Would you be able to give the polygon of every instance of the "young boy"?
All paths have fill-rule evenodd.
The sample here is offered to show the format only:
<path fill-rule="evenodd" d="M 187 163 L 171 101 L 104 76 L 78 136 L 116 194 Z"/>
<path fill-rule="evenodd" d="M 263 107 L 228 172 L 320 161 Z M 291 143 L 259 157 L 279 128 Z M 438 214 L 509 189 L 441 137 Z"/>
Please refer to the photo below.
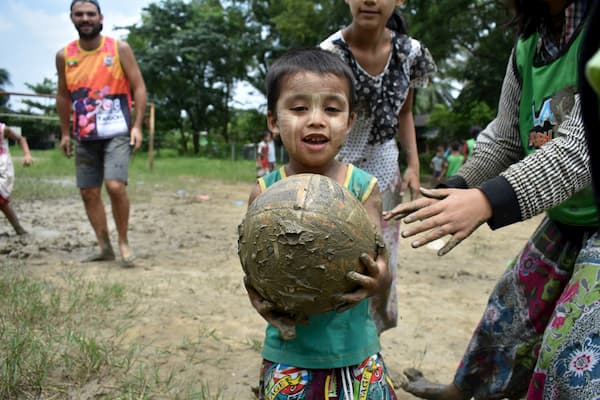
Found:
<path fill-rule="evenodd" d="M 21 226 L 15 213 L 10 206 L 9 202 L 14 183 L 14 169 L 11 157 L 9 151 L 9 139 L 13 140 L 19 143 L 24 155 L 23 162 L 23 166 L 30 166 L 32 162 L 30 151 L 26 140 L 24 137 L 17 134 L 3 123 L 0 122 L 0 208 L 18 235 L 22 235 L 27 233 L 23 227 Z"/>
<path fill-rule="evenodd" d="M 464 157 L 460 150 L 460 144 L 457 142 L 453 142 L 451 146 L 451 151 L 450 155 L 446 158 L 441 176 L 443 178 L 447 178 L 455 175 L 458 171 L 464 162 Z"/>
<path fill-rule="evenodd" d="M 369 275 L 351 273 L 347 278 L 362 285 L 356 292 L 342 295 L 341 300 L 352 307 L 308 317 L 308 321 L 295 321 L 272 310 L 272 305 L 260 297 L 254 289 L 246 284 L 251 303 L 268 322 L 262 354 L 263 358 L 258 399 L 281 399 L 289 397 L 311 399 L 354 399 L 354 393 L 362 392 L 365 399 L 397 399 L 380 353 L 380 345 L 375 326 L 369 314 L 367 297 L 385 290 L 389 284 L 390 275 L 385 254 L 379 254 L 375 260 L 365 254 L 360 259 Z M 270 131 L 279 135 L 289 155 L 290 162 L 261 179 L 250 195 L 249 203 L 273 183 L 288 176 L 301 173 L 322 174 L 342 184 L 362 201 L 379 233 L 380 231 L 381 197 L 374 177 L 352 165 L 339 162 L 334 158 L 345 140 L 354 120 L 353 108 L 355 101 L 352 73 L 339 57 L 322 49 L 315 48 L 290 52 L 276 61 L 267 73 L 266 82 L 268 107 L 267 122 Z M 291 339 L 285 340 L 290 330 L 294 333 Z"/>

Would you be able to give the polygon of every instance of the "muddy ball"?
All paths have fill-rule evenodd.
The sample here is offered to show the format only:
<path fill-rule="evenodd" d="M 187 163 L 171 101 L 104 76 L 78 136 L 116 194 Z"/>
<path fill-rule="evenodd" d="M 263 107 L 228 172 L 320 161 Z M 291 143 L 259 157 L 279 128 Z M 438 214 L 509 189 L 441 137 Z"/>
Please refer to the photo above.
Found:
<path fill-rule="evenodd" d="M 364 267 L 358 257 L 364 252 L 375 258 L 377 251 L 377 241 L 375 229 L 362 203 L 351 193 L 341 185 L 326 176 L 314 174 L 293 175 L 275 183 L 257 197 L 249 207 L 243 221 L 239 226 L 238 252 L 242 267 L 251 286 L 264 298 L 274 303 L 279 311 L 298 316 L 313 315 L 333 310 L 340 305 L 339 295 L 356 289 L 357 285 L 346 278 L 348 271 L 364 272 Z"/>

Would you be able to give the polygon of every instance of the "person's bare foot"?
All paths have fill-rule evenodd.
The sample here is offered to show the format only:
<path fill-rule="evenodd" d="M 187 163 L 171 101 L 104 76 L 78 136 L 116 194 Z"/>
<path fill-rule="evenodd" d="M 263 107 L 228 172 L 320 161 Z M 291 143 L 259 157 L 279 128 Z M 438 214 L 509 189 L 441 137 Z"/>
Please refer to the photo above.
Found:
<path fill-rule="evenodd" d="M 454 384 L 445 385 L 431 382 L 424 377 L 421 371 L 413 368 L 410 368 L 403 371 L 408 380 L 402 386 L 403 390 L 407 391 L 417 397 L 430 400 L 466 400 L 472 397 L 459 390 Z"/>
<path fill-rule="evenodd" d="M 128 244 L 121 244 L 120 243 L 119 248 L 121 255 L 121 266 L 125 268 L 131 268 L 135 266 L 135 262 L 136 258 L 135 254 L 132 251 Z"/>
<path fill-rule="evenodd" d="M 115 255 L 113 250 L 111 246 L 108 246 L 103 248 L 98 252 L 94 253 L 91 255 L 83 259 L 82 262 L 87 263 L 85 262 L 106 261 L 110 261 L 115 260 Z"/>

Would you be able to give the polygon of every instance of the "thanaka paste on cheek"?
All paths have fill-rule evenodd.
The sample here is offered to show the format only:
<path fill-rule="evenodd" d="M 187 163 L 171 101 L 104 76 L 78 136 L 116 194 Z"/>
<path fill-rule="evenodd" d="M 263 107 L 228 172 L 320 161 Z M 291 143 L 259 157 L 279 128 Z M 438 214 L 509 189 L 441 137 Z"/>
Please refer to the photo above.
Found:
<path fill-rule="evenodd" d="M 295 118 L 290 118 L 289 114 L 283 112 L 279 112 L 278 122 L 277 125 L 278 125 L 282 141 L 284 142 L 288 151 L 292 153 L 296 151 L 297 146 L 294 138 L 294 134 L 298 122 Z"/>

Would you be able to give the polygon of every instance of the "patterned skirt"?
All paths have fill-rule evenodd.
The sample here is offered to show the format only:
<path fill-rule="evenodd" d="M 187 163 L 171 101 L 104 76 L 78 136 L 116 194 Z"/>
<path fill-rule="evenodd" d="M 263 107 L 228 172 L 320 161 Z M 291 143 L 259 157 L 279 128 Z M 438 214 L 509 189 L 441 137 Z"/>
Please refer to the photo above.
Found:
<path fill-rule="evenodd" d="M 455 376 L 454 384 L 477 399 L 522 398 L 527 393 L 528 400 L 547 399 L 597 399 L 600 395 L 600 282 L 600 242 L 593 229 L 566 227 L 545 219 L 500 279 L 490 297 L 482 318 L 469 344 Z"/>

